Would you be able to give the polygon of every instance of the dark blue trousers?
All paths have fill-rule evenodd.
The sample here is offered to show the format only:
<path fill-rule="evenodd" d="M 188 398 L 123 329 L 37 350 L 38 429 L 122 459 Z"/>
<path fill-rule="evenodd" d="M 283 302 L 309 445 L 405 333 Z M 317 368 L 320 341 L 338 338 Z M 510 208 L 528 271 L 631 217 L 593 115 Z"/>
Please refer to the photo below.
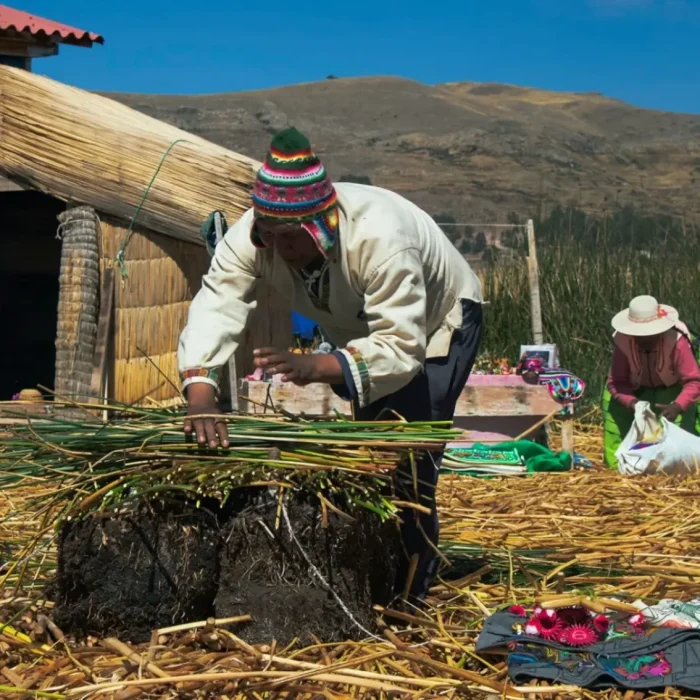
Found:
<path fill-rule="evenodd" d="M 482 304 L 462 299 L 463 323 L 453 334 L 449 353 L 446 357 L 428 359 L 422 372 L 398 392 L 377 401 L 362 409 L 355 405 L 355 419 L 361 421 L 392 420 L 392 410 L 408 421 L 452 420 L 457 400 L 469 376 L 479 349 L 483 331 Z M 401 513 L 404 554 L 395 590 L 400 594 L 404 590 L 413 557 L 418 554 L 418 563 L 409 592 L 412 598 L 422 599 L 426 594 L 438 564 L 436 552 L 439 536 L 439 523 L 435 497 L 442 452 L 432 452 L 417 460 L 418 493 L 416 494 L 411 464 L 404 464 L 396 471 L 396 494 L 403 500 L 419 503 L 430 508 L 430 515 L 408 508 Z"/>

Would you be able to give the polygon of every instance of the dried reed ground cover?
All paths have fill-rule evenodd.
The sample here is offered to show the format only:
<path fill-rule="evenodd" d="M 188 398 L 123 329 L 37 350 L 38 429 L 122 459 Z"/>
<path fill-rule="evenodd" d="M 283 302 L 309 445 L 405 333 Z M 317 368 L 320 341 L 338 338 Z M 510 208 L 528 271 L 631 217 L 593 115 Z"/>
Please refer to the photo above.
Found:
<path fill-rule="evenodd" d="M 700 493 L 700 477 L 627 480 L 602 469 L 589 472 L 487 480 L 449 476 L 442 479 L 440 502 L 444 533 L 451 541 L 476 547 L 486 562 L 460 580 L 442 581 L 432 589 L 428 613 L 385 613 L 381 639 L 324 646 L 282 648 L 273 642 L 250 647 L 236 636 L 236 624 L 161 632 L 153 637 L 152 644 L 125 646 L 115 639 L 57 640 L 43 615 L 51 615 L 51 606 L 39 600 L 41 586 L 31 587 L 31 576 L 20 589 L 7 579 L 0 604 L 0 618 L 5 624 L 0 640 L 3 656 L 1 697 L 21 697 L 21 688 L 32 691 L 28 697 L 57 697 L 171 698 L 178 697 L 239 698 L 453 697 L 635 698 L 639 695 L 617 691 L 597 693 L 539 684 L 516 688 L 508 684 L 503 656 L 477 657 L 473 648 L 483 617 L 505 605 L 570 592 L 594 597 L 616 595 L 627 601 L 640 596 L 650 602 L 664 595 L 688 598 L 700 594 L 700 557 L 695 544 L 700 536 L 700 521 L 695 504 Z M 14 511 L 13 517 L 2 524 L 1 538 L 27 539 L 41 524 L 21 507 L 34 494 L 26 491 L 0 495 L 4 512 Z M 577 448 L 599 463 L 601 436 L 595 431 L 577 432 Z M 51 565 L 53 553 L 50 548 L 39 557 L 46 570 Z"/>

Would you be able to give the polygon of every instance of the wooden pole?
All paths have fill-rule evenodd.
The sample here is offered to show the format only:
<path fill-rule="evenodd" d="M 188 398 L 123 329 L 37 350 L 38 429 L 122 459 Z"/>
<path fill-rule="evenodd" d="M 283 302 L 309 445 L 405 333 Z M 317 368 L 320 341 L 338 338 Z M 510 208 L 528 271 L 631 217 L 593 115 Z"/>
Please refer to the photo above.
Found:
<path fill-rule="evenodd" d="M 96 341 L 90 389 L 90 402 L 104 404 L 108 394 L 108 384 L 109 380 L 107 368 L 111 349 L 110 340 L 113 336 L 114 307 L 115 299 L 115 276 L 113 268 L 105 268 L 102 279 Z M 108 419 L 106 410 L 103 416 L 104 420 Z"/>
<path fill-rule="evenodd" d="M 534 223 L 530 218 L 527 223 L 528 243 L 528 272 L 530 289 L 531 309 L 532 330 L 534 343 L 539 345 L 543 343 L 542 321 L 540 295 L 538 264 L 537 260 Z"/>
<path fill-rule="evenodd" d="M 235 355 L 229 359 L 227 363 L 230 398 L 232 411 L 238 411 L 239 408 L 237 380 L 236 361 Z M 221 215 L 217 211 L 214 218 L 216 235 L 216 244 L 218 245 L 225 235 Z"/>
<path fill-rule="evenodd" d="M 568 405 L 566 413 L 561 421 L 562 439 L 562 451 L 573 456 L 574 452 L 574 434 L 573 430 L 574 426 L 573 419 L 573 405 Z"/>
<path fill-rule="evenodd" d="M 543 336 L 538 263 L 537 258 L 534 225 L 533 219 L 528 219 L 527 225 L 528 247 L 528 274 L 530 290 L 531 320 L 533 340 L 536 345 L 541 345 L 544 341 Z M 549 422 L 546 421 L 544 427 L 545 439 L 548 446 L 551 439 Z"/>

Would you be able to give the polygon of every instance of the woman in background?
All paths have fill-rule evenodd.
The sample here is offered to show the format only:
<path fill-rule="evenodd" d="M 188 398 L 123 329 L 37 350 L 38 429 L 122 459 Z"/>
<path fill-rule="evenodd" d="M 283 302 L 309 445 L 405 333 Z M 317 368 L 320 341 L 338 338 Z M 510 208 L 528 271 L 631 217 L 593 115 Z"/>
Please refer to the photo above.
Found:
<path fill-rule="evenodd" d="M 676 309 L 659 303 L 652 296 L 639 296 L 632 300 L 628 308 L 616 315 L 612 322 L 615 346 L 603 404 L 605 423 L 604 445 L 606 466 L 616 467 L 615 453 L 633 424 L 635 406 L 640 401 L 648 402 L 654 410 L 691 433 L 700 434 L 700 422 L 697 415 L 697 404 L 700 399 L 700 369 L 691 344 L 689 330 L 680 320 Z"/>

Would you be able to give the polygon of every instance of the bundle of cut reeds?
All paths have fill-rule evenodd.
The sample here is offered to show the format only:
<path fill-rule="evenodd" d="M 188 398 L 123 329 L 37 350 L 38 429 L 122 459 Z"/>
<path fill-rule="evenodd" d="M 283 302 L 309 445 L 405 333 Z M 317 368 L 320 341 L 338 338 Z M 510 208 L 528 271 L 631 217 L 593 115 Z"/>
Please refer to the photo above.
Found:
<path fill-rule="evenodd" d="M 138 217 L 139 225 L 186 240 L 199 242 L 199 227 L 208 214 L 217 209 L 223 210 L 231 222 L 249 207 L 249 189 L 258 166 L 256 162 L 104 97 L 75 88 L 23 70 L 0 65 L 0 174 L 71 202 L 87 204 L 102 212 L 128 220 L 134 215 L 151 180 L 155 177 Z"/>
<path fill-rule="evenodd" d="M 182 414 L 174 410 L 122 408 L 122 417 L 106 424 L 93 420 L 67 420 L 54 417 L 32 424 L 12 426 L 5 437 L 0 437 L 0 490 L 51 481 L 56 487 L 44 500 L 53 505 L 60 504 L 61 517 L 91 509 L 104 509 L 137 498 L 179 494 L 196 500 L 211 498 L 224 503 L 234 489 L 249 486 L 268 486 L 305 489 L 330 496 L 339 494 L 350 503 L 364 506 L 384 516 L 395 512 L 382 486 L 401 459 L 411 459 L 414 451 L 439 448 L 456 435 L 448 423 L 350 422 L 344 420 L 298 421 L 281 416 L 228 415 L 217 418 L 228 423 L 230 446 L 227 450 L 203 450 L 185 436 L 182 430 Z"/>

